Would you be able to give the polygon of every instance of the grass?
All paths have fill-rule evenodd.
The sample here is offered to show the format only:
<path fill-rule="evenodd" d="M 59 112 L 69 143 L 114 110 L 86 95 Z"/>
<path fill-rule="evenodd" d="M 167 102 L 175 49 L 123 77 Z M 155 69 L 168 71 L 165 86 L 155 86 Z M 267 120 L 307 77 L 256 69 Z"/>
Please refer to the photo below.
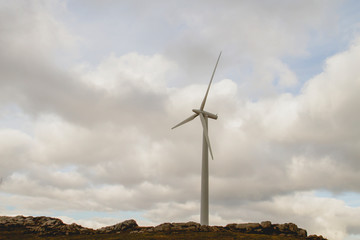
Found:
<path fill-rule="evenodd" d="M 304 240 L 305 238 L 298 237 L 292 236 L 268 235 L 258 234 L 247 234 L 235 232 L 178 232 L 162 233 L 158 232 L 154 233 L 128 233 L 106 234 L 84 235 L 73 235 L 65 236 L 67 235 L 57 236 L 42 236 L 31 234 L 24 234 L 20 232 L 12 231 L 0 231 L 0 240 L 35 240 L 39 239 L 58 240 L 98 240 L 102 239 L 103 240 L 196 240 L 209 240 L 213 239 L 230 240 Z"/>

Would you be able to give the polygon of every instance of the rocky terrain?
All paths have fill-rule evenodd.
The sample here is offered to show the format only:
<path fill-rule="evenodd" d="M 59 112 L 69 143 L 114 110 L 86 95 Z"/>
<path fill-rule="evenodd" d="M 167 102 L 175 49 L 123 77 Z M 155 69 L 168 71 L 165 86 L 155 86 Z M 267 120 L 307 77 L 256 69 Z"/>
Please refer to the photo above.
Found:
<path fill-rule="evenodd" d="M 189 236 L 200 236 L 192 239 L 201 239 L 201 236 L 207 236 L 207 239 L 215 238 L 229 239 L 289 239 L 324 240 L 325 238 L 315 235 L 307 236 L 307 231 L 298 227 L 294 223 L 277 224 L 273 224 L 269 221 L 258 223 L 229 224 L 225 226 L 204 226 L 194 222 L 180 223 L 164 223 L 154 227 L 142 227 L 137 224 L 135 220 L 128 220 L 114 225 L 96 229 L 86 228 L 74 223 L 72 224 L 65 224 L 60 219 L 48 217 L 30 217 L 18 216 L 14 217 L 0 216 L 0 239 L 19 239 L 19 235 L 23 239 L 140 239 L 189 239 Z M 94 236 L 103 236 L 99 238 Z M 228 238 L 226 236 L 232 236 Z"/>

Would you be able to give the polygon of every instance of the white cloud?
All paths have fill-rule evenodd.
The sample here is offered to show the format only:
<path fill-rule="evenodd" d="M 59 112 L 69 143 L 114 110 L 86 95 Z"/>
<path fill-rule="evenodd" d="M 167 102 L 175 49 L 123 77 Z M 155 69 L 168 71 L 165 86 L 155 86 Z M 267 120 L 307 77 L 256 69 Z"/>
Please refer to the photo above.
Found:
<path fill-rule="evenodd" d="M 26 169 L 27 158 L 27 154 L 31 146 L 31 139 L 25 134 L 20 131 L 16 130 L 8 129 L 0 129 L 0 160 L 1 158 L 0 165 L 0 177 L 6 178 L 14 171 L 21 171 L 22 169 Z"/>
<path fill-rule="evenodd" d="M 302 227 L 308 230 L 309 234 L 322 234 L 330 239 L 344 239 L 349 226 L 359 227 L 358 223 L 352 220 L 354 218 L 359 215 L 360 207 L 352 208 L 348 206 L 342 201 L 334 199 L 316 197 L 313 193 L 307 193 L 302 192 L 291 195 L 274 197 L 271 201 L 260 203 L 256 207 L 266 211 L 270 211 L 272 215 L 283 218 L 286 218 L 290 221 L 296 221 Z"/>
<path fill-rule="evenodd" d="M 161 55 L 147 56 L 143 56 L 137 53 L 130 53 L 117 58 L 117 57 L 112 54 L 97 66 L 96 70 L 94 71 L 83 66 L 79 66 L 78 69 L 82 75 L 82 81 L 89 84 L 106 90 L 115 95 L 131 95 L 136 88 L 139 91 L 152 92 L 160 94 L 166 90 L 167 78 L 170 72 L 176 71 L 176 65 L 170 62 Z"/>
<path fill-rule="evenodd" d="M 254 2 L 210 2 L 207 8 L 202 2 L 193 4 L 191 9 L 171 5 L 161 16 L 167 23 L 178 29 L 176 38 L 168 42 L 156 53 L 146 54 L 128 47 L 126 52 L 106 52 L 101 60 L 73 64 L 74 56 L 63 51 L 61 58 L 68 58 L 70 67 L 65 69 L 54 52 L 79 47 L 60 17 L 55 17 L 54 6 L 67 11 L 73 10 L 59 1 L 48 5 L 41 1 L 1 4 L 1 18 L 10 23 L 2 29 L 1 39 L 0 68 L 0 105 L 15 106 L 22 115 L 15 124 L 10 125 L 6 107 L 0 108 L 0 118 L 4 119 L 0 131 L 0 173 L 2 178 L 0 211 L 10 214 L 55 214 L 69 221 L 75 220 L 90 226 L 98 226 L 115 221 L 116 217 L 76 217 L 65 215 L 70 211 L 125 212 L 130 211 L 143 213 L 142 223 L 156 224 L 166 221 L 198 221 L 202 129 L 198 119 L 171 132 L 171 127 L 192 114 L 191 109 L 198 108 L 202 100 L 218 51 L 223 49 L 223 55 L 205 109 L 219 114 L 218 120 L 210 122 L 210 136 L 215 158 L 211 163 L 211 224 L 226 224 L 230 222 L 270 220 L 274 222 L 292 221 L 314 233 L 321 234 L 333 239 L 344 239 L 347 234 L 359 234 L 359 209 L 334 198 L 318 198 L 310 191 L 321 189 L 337 192 L 348 191 L 359 192 L 359 131 L 357 125 L 360 119 L 357 109 L 360 101 L 357 93 L 360 83 L 358 63 L 360 56 L 360 41 L 354 41 L 348 50 L 329 57 L 322 72 L 306 82 L 299 94 L 285 92 L 299 83 L 295 73 L 283 57 L 298 57 L 307 55 L 309 32 L 327 33 L 333 31 L 325 26 L 333 15 L 337 2 L 326 3 L 318 1 L 307 4 L 300 1 L 273 4 Z M 135 22 L 136 33 L 149 26 L 141 22 Z M 154 24 L 153 11 L 145 17 Z M 142 10 L 127 2 L 136 10 L 135 19 Z M 18 7 L 22 14 L 15 18 Z M 26 128 L 21 127 L 21 122 L 26 123 Z M 96 2 L 106 10 L 108 7 Z M 92 39 L 81 39 L 92 43 Z M 240 79 L 241 73 L 248 74 Z"/>
<path fill-rule="evenodd" d="M 2 58 L 6 57 L 8 62 L 2 62 L 3 70 L 7 67 L 13 67 L 14 62 L 25 62 L 36 61 L 51 54 L 55 54 L 60 50 L 64 51 L 69 48 L 74 49 L 77 41 L 76 37 L 70 33 L 66 27 L 54 17 L 55 11 L 62 11 L 65 7 L 57 1 L 23 1 L 11 2 L 3 1 L 0 3 L 1 33 L 1 42 L 0 46 Z M 36 57 L 32 58 L 35 52 Z M 26 65 L 31 67 L 31 64 Z"/>
<path fill-rule="evenodd" d="M 243 82 L 243 95 L 254 97 L 271 96 L 286 89 L 296 86 L 297 77 L 282 58 L 289 57 L 303 57 L 310 54 L 307 48 L 311 32 L 316 32 L 318 37 L 323 39 L 333 34 L 336 28 L 329 28 L 328 25 L 337 26 L 336 18 L 337 14 L 333 11 L 340 1 L 323 2 L 319 1 L 312 1 L 310 5 L 300 1 L 289 2 L 285 1 L 274 2 L 246 1 L 239 2 L 235 1 L 218 2 L 212 1 L 205 3 L 201 1 L 192 4 L 191 8 L 178 7 L 175 11 L 179 14 L 171 15 L 179 22 L 185 22 L 181 36 L 172 44 L 176 45 L 169 49 L 167 54 L 180 63 L 186 71 L 191 73 L 190 77 L 201 78 L 209 65 L 211 57 L 219 51 L 224 50 L 223 58 L 227 67 L 231 66 L 233 72 L 235 68 L 237 81 Z M 186 79 L 181 81 L 190 81 Z"/>
<path fill-rule="evenodd" d="M 359 71 L 356 65 L 356 61 L 360 58 L 360 50 L 359 39 L 346 51 L 338 54 L 328 59 L 323 73 L 320 74 L 309 81 L 307 83 L 303 89 L 303 95 L 301 101 L 302 107 L 299 111 L 300 116 L 299 121 L 299 128 L 311 128 L 312 131 L 303 131 L 313 135 L 310 137 L 325 141 L 327 139 L 333 141 L 336 139 L 339 141 L 349 140 L 358 136 L 358 130 L 356 127 L 360 115 L 356 112 L 356 106 L 360 99 L 357 93 L 360 83 L 359 76 Z"/>

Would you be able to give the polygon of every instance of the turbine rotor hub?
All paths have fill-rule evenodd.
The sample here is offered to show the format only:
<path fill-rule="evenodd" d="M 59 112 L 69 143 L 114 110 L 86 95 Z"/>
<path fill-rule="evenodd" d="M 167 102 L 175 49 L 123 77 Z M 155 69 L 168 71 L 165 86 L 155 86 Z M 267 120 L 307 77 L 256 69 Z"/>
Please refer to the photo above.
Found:
<path fill-rule="evenodd" d="M 218 117 L 217 115 L 203 110 L 197 109 L 195 109 L 191 110 L 195 113 L 199 114 L 203 114 L 205 116 L 209 118 L 215 119 L 215 121 Z"/>

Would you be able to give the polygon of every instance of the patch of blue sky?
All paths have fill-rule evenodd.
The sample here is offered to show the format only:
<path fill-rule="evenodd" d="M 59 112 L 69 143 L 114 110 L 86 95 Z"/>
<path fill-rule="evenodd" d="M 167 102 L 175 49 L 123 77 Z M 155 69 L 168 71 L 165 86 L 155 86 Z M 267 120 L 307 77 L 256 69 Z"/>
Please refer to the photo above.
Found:
<path fill-rule="evenodd" d="M 8 197 L 12 196 L 12 194 L 1 191 L 0 192 L 0 197 Z M 1 205 L 1 200 L 0 203 Z"/>
<path fill-rule="evenodd" d="M 350 234 L 346 236 L 345 236 L 344 240 L 359 240 L 360 238 L 360 234 Z"/>
<path fill-rule="evenodd" d="M 0 108 L 0 130 L 1 128 L 10 129 L 15 129 L 27 134 L 28 135 L 32 136 L 34 135 L 32 127 L 32 121 L 30 117 L 24 113 L 20 107 L 16 104 L 7 104 Z"/>
<path fill-rule="evenodd" d="M 356 192 L 349 192 L 351 191 L 345 192 L 333 192 L 326 190 L 318 190 L 314 192 L 317 197 L 328 198 L 334 198 L 345 202 L 346 205 L 350 207 L 360 207 L 360 193 Z"/>
<path fill-rule="evenodd" d="M 16 210 L 16 207 L 11 205 L 7 205 L 6 207 L 5 205 L 5 209 L 9 211 L 13 211 Z"/>
<path fill-rule="evenodd" d="M 3 198 L 6 199 L 11 197 L 12 195 L 8 193 L 0 191 L 0 211 L 9 212 L 11 213 L 12 212 L 16 210 L 16 207 L 10 204 L 9 203 L 8 201 L 4 201 L 2 200 Z"/>
<path fill-rule="evenodd" d="M 360 1 L 356 0 L 345 0 L 341 6 L 339 12 L 339 30 L 341 33 L 342 39 L 347 42 L 351 41 L 354 37 L 359 37 L 360 27 L 360 17 L 359 13 L 360 5 Z"/>
<path fill-rule="evenodd" d="M 360 15 L 357 13 L 360 8 L 360 1 L 354 0 L 348 0 L 343 2 L 338 13 L 338 20 L 337 25 L 328 27 L 328 32 L 321 32 L 311 31 L 307 49 L 307 54 L 303 56 L 284 56 L 282 59 L 296 75 L 299 81 L 298 87 L 291 90 L 293 94 L 299 93 L 304 83 L 315 76 L 323 72 L 326 63 L 326 59 L 347 50 L 354 40 L 360 37 Z"/>
<path fill-rule="evenodd" d="M 298 79 L 299 83 L 297 88 L 292 89 L 292 93 L 297 94 L 306 82 L 317 75 L 323 72 L 326 64 L 326 60 L 331 57 L 335 55 L 348 49 L 350 42 L 344 42 L 341 36 L 337 36 L 333 38 L 322 39 L 321 43 L 315 39 L 310 40 L 307 50 L 308 54 L 301 56 L 289 56 L 282 58 L 282 59 L 296 75 Z"/>

